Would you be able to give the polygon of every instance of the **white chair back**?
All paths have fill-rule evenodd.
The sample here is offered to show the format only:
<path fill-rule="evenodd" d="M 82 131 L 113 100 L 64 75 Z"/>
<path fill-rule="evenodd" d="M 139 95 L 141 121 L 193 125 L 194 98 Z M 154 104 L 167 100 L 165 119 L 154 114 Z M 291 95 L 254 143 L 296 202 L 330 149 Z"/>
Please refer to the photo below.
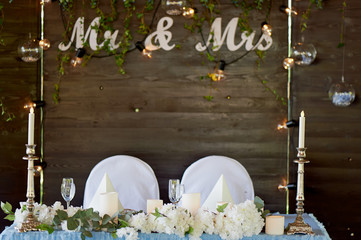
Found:
<path fill-rule="evenodd" d="M 124 155 L 117 155 L 105 159 L 98 163 L 92 170 L 89 175 L 85 186 L 83 207 L 87 209 L 105 173 L 107 173 L 115 189 L 118 193 L 120 202 L 125 209 L 141 210 L 146 211 L 147 199 L 159 199 L 159 187 L 157 179 L 151 167 L 143 161 L 135 157 Z"/>
<path fill-rule="evenodd" d="M 248 173 L 241 163 L 231 158 L 223 156 L 208 156 L 197 161 L 190 165 L 185 171 L 182 178 L 181 183 L 184 184 L 186 193 L 192 193 L 201 192 L 201 207 L 205 201 L 220 177 L 223 174 L 235 204 L 254 199 L 254 190 L 252 181 Z"/>

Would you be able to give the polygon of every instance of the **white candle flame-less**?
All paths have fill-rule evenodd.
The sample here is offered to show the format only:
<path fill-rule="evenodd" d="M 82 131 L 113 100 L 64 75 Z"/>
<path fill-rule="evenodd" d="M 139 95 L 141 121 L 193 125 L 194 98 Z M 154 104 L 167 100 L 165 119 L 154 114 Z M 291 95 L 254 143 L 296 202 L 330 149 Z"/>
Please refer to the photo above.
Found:
<path fill-rule="evenodd" d="M 28 118 L 28 145 L 34 145 L 34 131 L 35 117 L 34 108 L 32 107 L 31 106 L 30 111 Z"/>
<path fill-rule="evenodd" d="M 299 118 L 299 148 L 304 148 L 305 144 L 305 116 L 304 111 L 302 111 Z"/>
<path fill-rule="evenodd" d="M 265 230 L 266 234 L 273 235 L 283 235 L 284 231 L 284 224 L 285 220 L 284 216 L 276 215 L 269 215 L 271 216 L 266 216 L 266 223 Z"/>
<path fill-rule="evenodd" d="M 119 208 L 118 203 L 118 193 L 116 192 L 103 192 L 105 193 L 100 193 L 99 202 L 97 209 L 94 210 L 96 210 L 100 213 L 98 214 L 103 217 L 106 214 L 110 216 L 111 217 L 117 212 Z"/>
<path fill-rule="evenodd" d="M 200 193 L 188 193 L 182 195 L 182 207 L 188 210 L 193 215 L 195 215 L 200 207 L 200 203 L 201 195 Z"/>
<path fill-rule="evenodd" d="M 163 205 L 163 200 L 155 199 L 148 199 L 147 202 L 147 214 L 153 213 L 156 208 L 160 209 Z"/>

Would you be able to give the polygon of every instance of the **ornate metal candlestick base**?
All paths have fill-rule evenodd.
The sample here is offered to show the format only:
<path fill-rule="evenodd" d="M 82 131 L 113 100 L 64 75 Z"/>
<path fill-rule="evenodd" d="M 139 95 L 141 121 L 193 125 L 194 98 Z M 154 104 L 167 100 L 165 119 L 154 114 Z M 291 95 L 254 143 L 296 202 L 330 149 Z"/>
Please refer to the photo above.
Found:
<path fill-rule="evenodd" d="M 18 230 L 20 232 L 34 231 L 38 231 L 37 226 L 41 223 L 36 220 L 33 213 L 34 207 L 35 190 L 34 192 L 34 160 L 38 160 L 39 158 L 35 156 L 35 149 L 36 145 L 30 145 L 26 144 L 26 152 L 27 156 L 24 156 L 23 159 L 28 161 L 28 168 L 27 189 L 27 195 L 26 193 L 27 201 L 27 206 L 28 214 L 26 220 Z"/>
<path fill-rule="evenodd" d="M 306 154 L 306 148 L 297 148 L 298 152 L 297 156 L 299 159 L 293 161 L 298 164 L 298 173 L 297 190 L 297 194 L 296 198 L 297 202 L 296 207 L 297 205 L 296 212 L 297 214 L 295 222 L 289 224 L 288 226 L 287 235 L 296 234 L 305 234 L 314 235 L 314 233 L 310 225 L 304 222 L 303 216 L 304 210 L 303 205 L 304 207 L 304 164 L 310 162 L 307 160 L 305 160 Z"/>

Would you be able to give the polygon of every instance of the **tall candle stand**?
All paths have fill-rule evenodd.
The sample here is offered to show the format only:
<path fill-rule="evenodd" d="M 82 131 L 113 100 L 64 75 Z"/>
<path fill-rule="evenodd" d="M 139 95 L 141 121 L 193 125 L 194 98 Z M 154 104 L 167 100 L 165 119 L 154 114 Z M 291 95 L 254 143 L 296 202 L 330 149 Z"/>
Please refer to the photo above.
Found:
<path fill-rule="evenodd" d="M 296 202 L 297 201 L 296 207 L 297 205 L 296 211 L 297 215 L 295 220 L 294 222 L 289 224 L 288 227 L 287 235 L 296 234 L 303 234 L 314 235 L 314 233 L 310 225 L 304 222 L 303 216 L 304 210 L 303 205 L 304 207 L 304 165 L 305 163 L 309 163 L 309 161 L 305 159 L 306 155 L 306 148 L 297 148 L 298 153 L 297 156 L 299 159 L 294 160 L 295 163 L 298 163 L 298 169 L 297 190 Z"/>
<path fill-rule="evenodd" d="M 18 230 L 20 232 L 34 231 L 38 231 L 37 226 L 41 223 L 36 220 L 36 219 L 33 212 L 34 208 L 34 200 L 35 196 L 34 185 L 34 160 L 38 160 L 40 158 L 36 156 L 35 155 L 35 149 L 36 145 L 32 145 L 26 144 L 26 152 L 27 156 L 24 156 L 23 159 L 28 161 L 28 166 L 27 187 L 27 195 L 26 193 L 27 200 L 27 204 L 26 204 L 28 212 L 26 219 Z"/>

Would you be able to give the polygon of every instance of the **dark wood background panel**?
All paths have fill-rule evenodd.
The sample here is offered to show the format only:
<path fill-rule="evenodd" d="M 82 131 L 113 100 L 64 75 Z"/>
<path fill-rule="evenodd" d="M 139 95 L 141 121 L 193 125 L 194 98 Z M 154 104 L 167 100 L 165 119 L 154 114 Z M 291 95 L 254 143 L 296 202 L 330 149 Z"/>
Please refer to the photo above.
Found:
<path fill-rule="evenodd" d="M 172 36 L 170 44 L 180 44 L 180 49 L 153 51 L 153 59 L 144 59 L 137 50 L 127 54 L 124 66 L 126 74 L 119 74 L 113 57 L 93 58 L 85 67 L 73 68 L 69 65 L 65 65 L 65 75 L 60 78 L 60 104 L 53 104 L 54 84 L 59 82 L 56 58 L 64 29 L 62 25 L 59 5 L 55 2 L 45 5 L 45 37 L 51 41 L 53 47 L 44 53 L 45 61 L 44 81 L 46 106 L 44 110 L 44 158 L 48 165 L 44 173 L 44 203 L 49 204 L 62 199 L 60 195 L 60 182 L 63 177 L 74 177 L 77 189 L 73 205 L 82 205 L 85 182 L 91 169 L 102 159 L 119 154 L 125 154 L 137 157 L 148 163 L 153 169 L 160 185 L 162 199 L 167 201 L 167 182 L 169 178 L 181 178 L 185 169 L 196 160 L 209 155 L 224 155 L 236 159 L 244 165 L 252 178 L 256 194 L 265 200 L 267 210 L 286 212 L 286 193 L 278 191 L 277 186 L 287 180 L 287 131 L 277 131 L 276 126 L 287 118 L 287 107 L 271 93 L 273 89 L 281 97 L 287 97 L 287 72 L 282 67 L 282 61 L 287 55 L 287 16 L 277 9 L 284 1 L 274 0 L 270 17 L 273 30 L 273 43 L 259 69 L 256 64 L 257 56 L 252 52 L 239 61 L 226 66 L 226 80 L 210 83 L 209 79 L 200 80 L 214 69 L 216 63 L 211 63 L 193 47 L 202 40 L 199 34 L 192 34 L 184 28 L 184 23 L 191 21 L 178 16 L 173 17 Z M 302 13 L 307 7 L 309 1 L 294 1 L 294 6 L 300 14 L 293 18 L 293 38 L 295 42 L 304 37 L 305 41 L 314 44 L 318 52 L 315 63 L 306 67 L 296 66 L 292 71 L 292 119 L 297 119 L 303 109 L 306 114 L 306 137 L 307 157 L 311 162 L 305 166 L 305 211 L 313 213 L 325 226 L 333 239 L 358 239 L 360 235 L 361 213 L 357 207 L 361 199 L 360 178 L 360 154 L 361 134 L 359 126 L 361 114 L 358 96 L 354 104 L 346 108 L 335 107 L 327 97 L 330 85 L 341 80 L 343 49 L 337 48 L 340 39 L 341 7 L 342 1 L 329 0 L 324 2 L 323 10 L 312 9 L 306 32 L 300 34 L 299 26 Z M 7 45 L 0 48 L 1 97 L 11 111 L 16 113 L 16 119 L 10 123 L 0 122 L 0 171 L 2 175 L 0 196 L 2 201 L 9 201 L 15 206 L 19 200 L 25 200 L 26 180 L 26 162 L 22 161 L 27 137 L 27 112 L 23 108 L 25 102 L 39 98 L 39 69 L 36 63 L 24 63 L 16 60 L 18 42 L 30 33 L 38 30 L 38 15 L 19 13 L 37 11 L 36 4 L 29 8 L 29 1 L 17 0 L 11 4 L 5 3 L 5 20 L 2 35 Z M 358 80 L 361 71 L 359 67 L 361 27 L 359 20 L 361 2 L 357 0 L 348 0 L 345 15 L 345 80 L 354 84 L 357 94 L 361 89 Z M 291 128 L 289 173 L 291 183 L 296 181 L 297 165 L 291 161 L 296 158 L 295 148 L 298 144 L 298 128 Z M 242 10 L 233 7 L 230 1 L 222 1 L 222 28 Z M 231 53 L 224 45 L 215 57 L 229 62 L 245 53 L 244 46 Z M 260 26 L 265 14 L 252 12 L 250 21 L 256 32 L 254 43 L 259 38 Z M 85 31 L 96 14 L 88 7 L 80 8 L 76 16 L 85 15 Z M 160 8 L 154 20 L 153 31 L 161 18 L 167 15 Z M 295 210 L 295 190 L 290 190 L 290 212 Z M 122 34 L 124 17 L 121 13 L 115 26 Z M 101 8 L 108 14 L 107 1 L 101 1 Z M 145 20 L 150 23 L 153 13 L 146 13 Z M 131 28 L 135 33 L 137 21 L 134 17 Z M 204 37 L 208 38 L 209 27 L 204 26 Z M 145 37 L 134 33 L 134 42 Z M 203 98 L 208 94 L 215 98 L 210 102 Z M 37 140 L 38 144 L 40 126 L 37 120 Z M 240 33 L 237 29 L 235 41 L 240 41 Z M 76 6 L 81 6 L 80 1 L 76 1 Z"/>
<path fill-rule="evenodd" d="M 32 100 L 38 100 L 37 89 L 40 82 L 37 63 L 27 63 L 17 60 L 18 56 L 17 49 L 20 42 L 27 39 L 29 32 L 36 36 L 38 21 L 38 10 L 36 1 L 29 1 L 19 0 L 10 4 L 9 1 L 2 1 L 4 16 L 3 28 L 0 37 L 4 40 L 5 46 L 0 46 L 0 98 L 9 112 L 15 114 L 15 118 L 12 122 L 7 122 L 2 118 L 0 122 L 0 172 L 1 176 L 0 181 L 0 200 L 4 202 L 8 201 L 15 207 L 19 207 L 19 201 L 26 201 L 26 184 L 27 162 L 21 159 L 25 154 L 25 144 L 27 141 L 27 110 L 24 110 L 24 105 Z M 3 219 L 4 215 L 1 210 L 0 223 L 1 231 L 5 225 L 9 225 L 9 221 Z M 36 137 L 38 137 L 40 126 L 36 125 Z M 36 185 L 37 189 L 39 185 L 37 181 Z"/>
<path fill-rule="evenodd" d="M 276 126 L 286 116 L 286 109 L 262 84 L 262 80 L 267 80 L 271 88 L 275 89 L 285 97 L 285 81 L 287 75 L 278 64 L 286 53 L 279 53 L 279 49 L 286 50 L 286 24 L 275 27 L 276 36 L 272 48 L 268 52 L 270 59 L 266 58 L 262 68 L 257 71 L 255 67 L 256 56 L 253 52 L 237 63 L 227 66 L 227 78 L 224 82 L 210 84 L 209 80 L 199 80 L 213 70 L 214 64 L 209 62 L 194 49 L 194 45 L 201 40 L 199 35 L 190 33 L 182 27 L 188 21 L 180 17 L 173 17 L 172 36 L 171 44 L 181 44 L 181 48 L 170 51 L 159 50 L 154 52 L 151 60 L 143 58 L 137 50 L 127 54 L 125 65 L 126 75 L 117 74 L 117 68 L 112 57 L 92 59 L 85 68 L 73 68 L 66 66 L 66 75 L 62 77 L 60 94 L 61 102 L 58 106 L 51 103 L 51 95 L 56 78 L 56 51 L 52 49 L 46 53 L 45 82 L 45 96 L 48 103 L 45 114 L 45 148 L 49 168 L 46 174 L 46 201 L 51 202 L 59 199 L 59 189 L 51 187 L 59 184 L 60 178 L 66 174 L 74 177 L 77 184 L 77 194 L 73 204 L 82 204 L 82 193 L 87 175 L 96 163 L 109 156 L 119 154 L 127 154 L 138 157 L 150 164 L 158 178 L 162 198 L 167 201 L 167 180 L 172 177 L 181 178 L 183 172 L 191 163 L 204 156 L 216 154 L 232 157 L 240 161 L 248 170 L 254 182 L 256 193 L 264 195 L 271 209 L 284 211 L 285 194 L 277 192 L 278 183 L 286 176 L 285 167 L 286 135 L 277 131 Z M 51 5 L 46 8 L 47 13 L 46 29 L 47 35 L 57 45 L 61 40 L 62 29 L 58 21 L 59 7 Z M 221 10 L 226 13 L 221 20 L 224 27 L 232 17 L 237 17 L 239 10 L 227 5 Z M 223 48 L 219 55 L 230 61 L 245 53 L 244 47 L 232 53 Z M 261 22 L 262 15 L 255 15 L 250 18 L 256 30 Z M 160 18 L 164 16 L 164 10 L 160 9 L 155 19 L 154 28 Z M 88 13 L 85 22 L 85 29 L 90 24 L 93 14 Z M 206 95 L 214 95 L 214 101 L 207 101 L 202 97 Z M 274 14 L 283 17 L 275 8 Z M 207 26 L 203 33 L 208 38 Z M 135 41 L 144 37 L 135 35 Z M 146 15 L 146 21 L 150 19 L 152 15 Z M 282 23 L 282 18 L 274 21 Z M 240 40 L 240 32 L 235 39 Z M 265 169 L 259 169 L 260 163 Z M 120 24 L 117 29 L 123 29 Z"/>
<path fill-rule="evenodd" d="M 360 223 L 360 209 L 354 207 L 360 200 L 360 162 L 360 138 L 359 121 L 361 117 L 361 111 L 358 98 L 351 106 L 345 108 L 335 107 L 328 98 L 328 91 L 332 83 L 341 81 L 342 72 L 343 49 L 336 48 L 340 41 L 341 11 L 342 1 L 325 1 L 324 11 L 317 11 L 317 17 L 311 17 L 309 23 L 310 28 L 304 32 L 305 41 L 314 44 L 318 51 L 318 56 L 315 64 L 309 67 L 296 67 L 293 72 L 294 117 L 297 117 L 301 110 L 305 110 L 307 119 L 306 126 L 306 139 L 307 153 L 310 163 L 305 166 L 306 178 L 305 212 L 315 212 L 316 217 L 324 223 L 333 239 L 357 239 L 361 237 Z M 345 81 L 353 84 L 359 97 L 360 86 L 357 79 L 360 74 L 359 66 L 360 62 L 358 56 L 360 55 L 359 34 L 361 25 L 358 20 L 361 5 L 360 1 L 347 1 L 347 6 L 345 10 L 345 70 Z M 290 171 L 291 179 L 295 179 L 295 171 Z M 294 196 L 291 196 L 291 210 L 294 205 Z M 295 7 L 299 7 L 300 2 L 296 2 Z M 297 134 L 293 140 L 297 144 Z"/>

